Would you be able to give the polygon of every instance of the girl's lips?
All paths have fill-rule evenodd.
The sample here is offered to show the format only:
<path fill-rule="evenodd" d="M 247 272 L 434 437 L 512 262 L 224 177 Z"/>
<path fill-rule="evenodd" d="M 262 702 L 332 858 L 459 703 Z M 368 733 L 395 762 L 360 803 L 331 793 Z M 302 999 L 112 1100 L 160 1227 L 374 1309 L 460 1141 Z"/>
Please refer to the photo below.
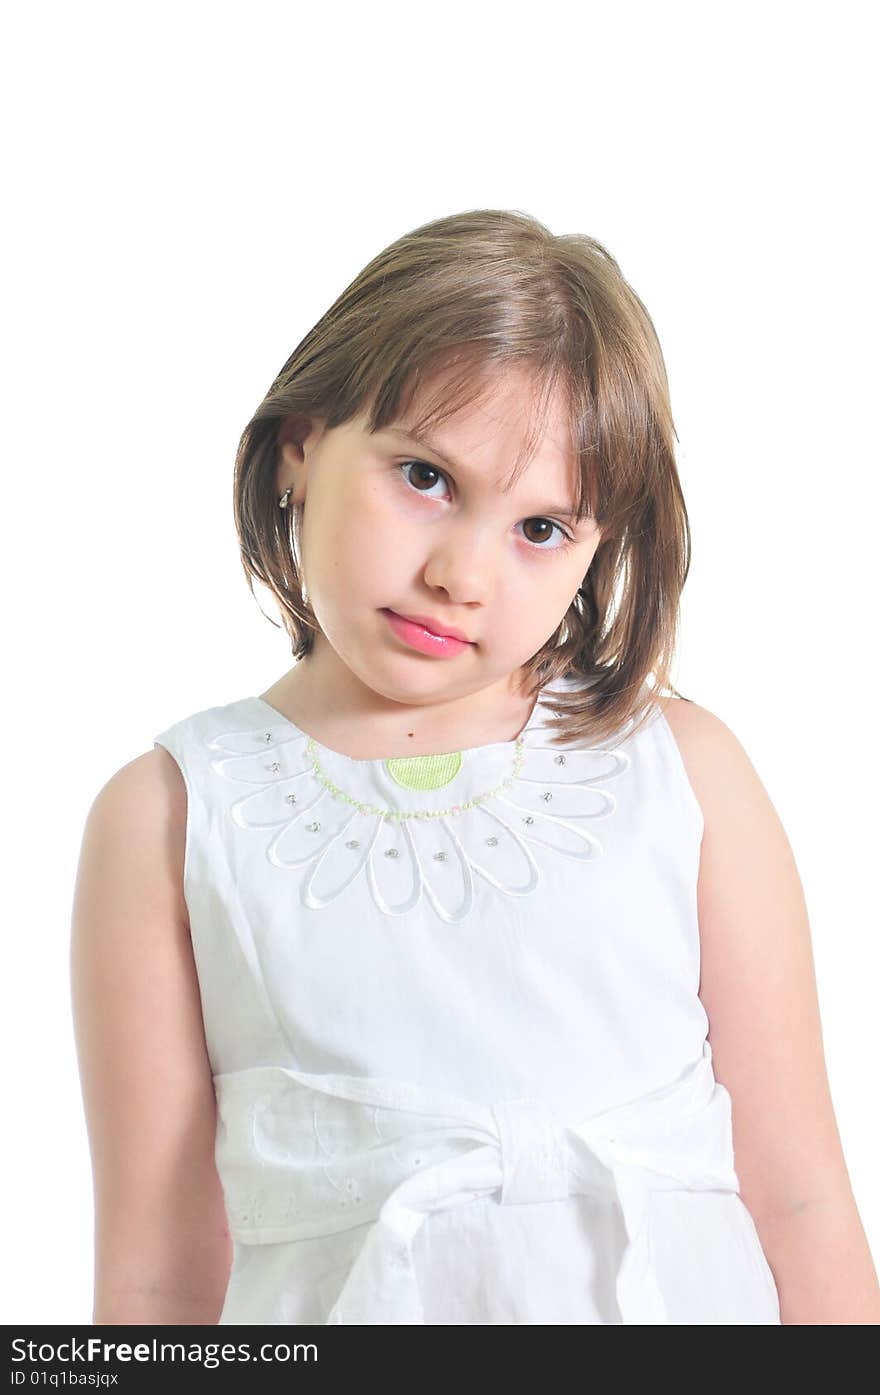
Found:
<path fill-rule="evenodd" d="M 401 616 L 387 607 L 383 611 L 393 632 L 403 641 L 420 652 L 437 657 L 451 657 L 471 647 L 469 642 L 446 636 L 434 634 L 423 626 Z"/>

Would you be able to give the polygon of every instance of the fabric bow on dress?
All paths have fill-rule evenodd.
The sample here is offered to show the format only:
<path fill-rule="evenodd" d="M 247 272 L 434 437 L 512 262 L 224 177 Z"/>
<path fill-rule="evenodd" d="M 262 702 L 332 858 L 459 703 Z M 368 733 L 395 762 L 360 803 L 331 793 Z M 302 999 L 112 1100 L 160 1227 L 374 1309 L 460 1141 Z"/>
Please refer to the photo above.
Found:
<path fill-rule="evenodd" d="M 623 1324 L 662 1324 L 670 1321 L 652 1264 L 648 1225 L 649 1197 L 654 1190 L 740 1190 L 733 1159 L 730 1095 L 714 1078 L 709 1040 L 704 1041 L 702 1057 L 675 1082 L 605 1112 L 569 1123 L 539 1099 L 506 1100 L 486 1105 L 412 1083 L 332 1073 L 311 1074 L 280 1067 L 259 1067 L 214 1075 L 218 1112 L 216 1156 L 233 1238 L 245 1244 L 274 1243 L 324 1235 L 372 1221 L 326 1324 L 424 1324 L 413 1253 L 413 1239 L 430 1214 L 495 1193 L 500 1205 L 556 1201 L 580 1194 L 619 1205 L 627 1237 L 615 1285 Z"/>

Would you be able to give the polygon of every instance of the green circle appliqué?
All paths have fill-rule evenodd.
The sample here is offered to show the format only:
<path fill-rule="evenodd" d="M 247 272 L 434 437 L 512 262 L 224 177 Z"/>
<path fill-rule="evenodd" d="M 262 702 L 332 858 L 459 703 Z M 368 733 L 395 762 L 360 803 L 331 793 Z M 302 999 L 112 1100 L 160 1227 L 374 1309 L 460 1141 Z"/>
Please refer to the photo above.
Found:
<path fill-rule="evenodd" d="M 385 761 L 385 767 L 392 779 L 403 787 L 414 790 L 427 790 L 436 789 L 446 785 L 454 779 L 461 767 L 462 761 L 461 751 L 455 753 L 397 758 L 390 758 Z"/>

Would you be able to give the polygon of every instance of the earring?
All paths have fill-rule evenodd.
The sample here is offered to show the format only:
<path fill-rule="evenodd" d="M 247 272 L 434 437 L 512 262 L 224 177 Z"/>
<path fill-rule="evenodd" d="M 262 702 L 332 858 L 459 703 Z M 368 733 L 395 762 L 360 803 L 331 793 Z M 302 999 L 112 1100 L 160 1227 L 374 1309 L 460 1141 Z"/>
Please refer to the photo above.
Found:
<path fill-rule="evenodd" d="M 279 507 L 285 510 L 288 506 L 289 496 L 293 491 L 293 487 L 289 486 L 279 498 Z"/>

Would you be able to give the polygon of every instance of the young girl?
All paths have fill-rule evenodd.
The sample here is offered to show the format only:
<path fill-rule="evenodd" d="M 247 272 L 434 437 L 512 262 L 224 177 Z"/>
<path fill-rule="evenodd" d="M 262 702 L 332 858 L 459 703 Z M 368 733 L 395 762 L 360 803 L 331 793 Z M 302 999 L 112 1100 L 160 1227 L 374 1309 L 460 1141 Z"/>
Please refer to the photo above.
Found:
<path fill-rule="evenodd" d="M 786 835 L 741 745 L 721 720 L 677 694 L 668 679 L 690 549 L 663 358 L 648 313 L 607 250 L 588 236 L 557 236 L 521 213 L 487 210 L 440 219 L 401 237 L 363 270 L 289 357 L 240 439 L 233 499 L 245 570 L 275 594 L 296 662 L 271 688 L 176 720 L 102 788 L 88 817 L 76 890 L 73 933 L 74 1007 L 97 1196 L 94 1322 L 326 1324 L 746 1324 L 878 1322 L 880 1291 L 844 1164 L 826 1078 L 806 912 Z"/>

